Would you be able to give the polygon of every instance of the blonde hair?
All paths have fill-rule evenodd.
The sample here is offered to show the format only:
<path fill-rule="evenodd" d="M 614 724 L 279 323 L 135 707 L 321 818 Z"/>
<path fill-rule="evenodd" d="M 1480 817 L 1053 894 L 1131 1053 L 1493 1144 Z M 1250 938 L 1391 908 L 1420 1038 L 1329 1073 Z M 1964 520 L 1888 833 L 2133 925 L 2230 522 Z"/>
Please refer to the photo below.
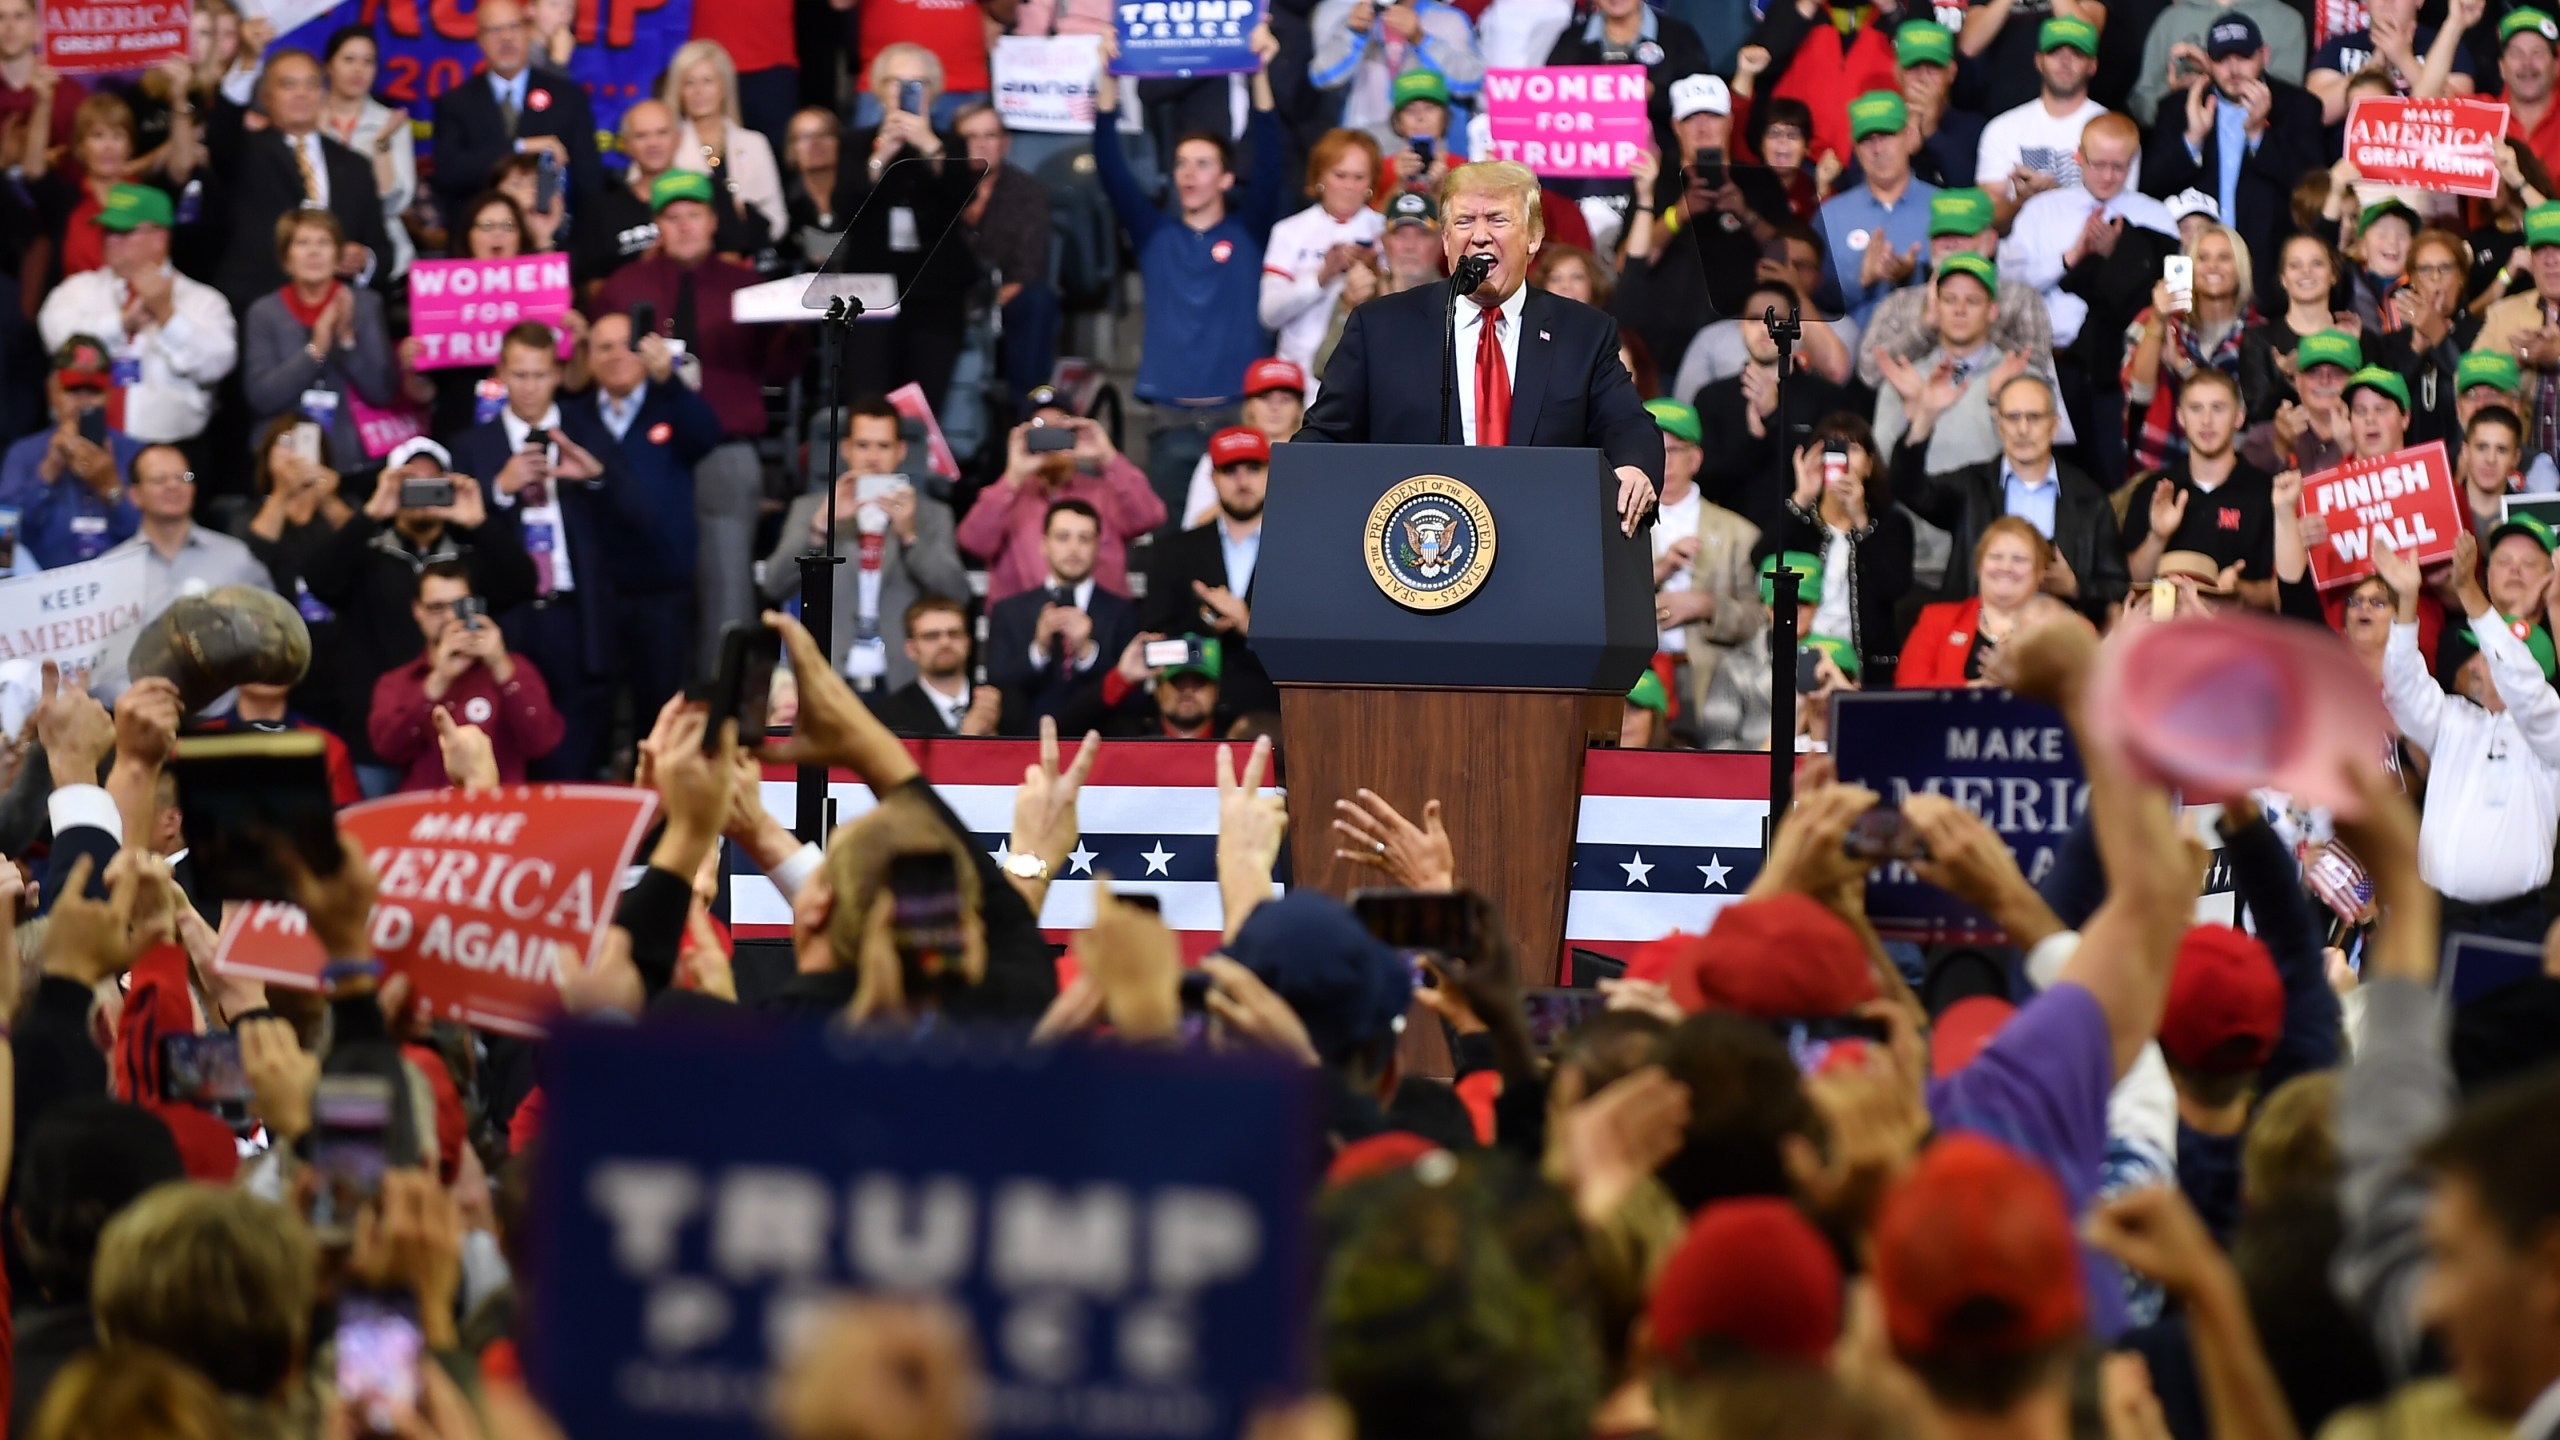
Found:
<path fill-rule="evenodd" d="M 2253 267 L 2250 249 L 2237 230 L 2228 224 L 2213 223 L 2199 229 L 2192 242 L 2185 247 L 2185 253 L 2192 259 L 2197 257 L 2206 238 L 2218 235 L 2229 245 L 2234 260 L 2235 286 L 2233 302 L 2236 309 L 2245 313 L 2255 300 Z"/>
<path fill-rule="evenodd" d="M 133 1341 L 159 1346 L 203 1374 L 226 1394 L 263 1399 L 277 1394 L 305 1359 L 316 1286 L 317 1247 L 299 1216 L 279 1205 L 227 1188 L 178 1181 L 150 1190 L 110 1221 L 101 1234 L 91 1289 L 100 1338 L 109 1345 Z"/>
<path fill-rule="evenodd" d="M 202 1377 L 161 1350 L 128 1343 L 81 1354 L 64 1367 L 46 1391 L 28 1434 L 35 1440 L 229 1440 L 233 1433 L 217 1391 Z"/>
<path fill-rule="evenodd" d="M 724 119 L 731 125 L 743 125 L 737 73 L 733 58 L 718 41 L 697 38 L 680 46 L 663 73 L 658 98 L 669 108 L 680 125 L 691 121 L 680 99 L 682 81 L 696 64 L 710 63 L 722 87 Z"/>
<path fill-rule="evenodd" d="M 1454 167 L 1444 176 L 1437 199 L 1445 230 L 1453 201 L 1462 195 L 1493 195 L 1509 200 L 1523 212 L 1531 245 L 1543 242 L 1544 222 L 1540 199 L 1542 187 L 1538 177 L 1525 166 L 1510 161 L 1478 161 Z"/>
<path fill-rule="evenodd" d="M 898 42 L 884 47 L 875 57 L 867 77 L 869 89 L 886 109 L 890 96 L 892 67 L 902 60 L 915 60 L 921 62 L 927 91 L 926 104 L 928 108 L 943 94 L 946 81 L 945 71 L 939 56 L 929 48 L 910 42 Z"/>

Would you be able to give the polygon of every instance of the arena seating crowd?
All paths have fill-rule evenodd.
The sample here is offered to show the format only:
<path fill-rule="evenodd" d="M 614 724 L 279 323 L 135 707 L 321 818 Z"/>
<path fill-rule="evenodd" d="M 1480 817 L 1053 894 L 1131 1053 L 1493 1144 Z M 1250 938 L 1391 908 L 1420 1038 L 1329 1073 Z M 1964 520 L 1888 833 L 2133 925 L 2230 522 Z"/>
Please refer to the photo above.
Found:
<path fill-rule="evenodd" d="M 1255 1417 L 1264 1440 L 1780 1439 L 2560 1435 L 2560 951 L 2548 941 L 2560 813 L 2560 536 L 2505 500 L 2560 491 L 2560 20 L 2479 0 L 1848 0 L 1270 0 L 1252 75 L 1099 81 L 1091 134 L 1011 133 L 994 99 L 1007 36 L 1110 35 L 1117 7 L 1094 0 L 720 0 L 608 135 L 573 79 L 579 6 L 479 0 L 481 66 L 413 113 L 385 103 L 371 19 L 304 51 L 228 0 L 195 0 L 192 56 L 131 77 L 57 77 L 31 0 L 0 1 L 0 541 L 12 577 L 139 553 L 146 617 L 226 584 L 273 590 L 307 622 L 310 671 L 188 715 L 162 680 L 100 698 L 23 663 L 0 671 L 27 718 L 0 758 L 52 782 L 40 850 L 0 866 L 0 1047 L 11 1049 L 1 1384 L 12 1434 L 63 1438 L 557 1435 L 518 1379 L 544 1113 L 532 1042 L 426 1016 L 374 955 L 366 857 L 295 886 L 329 963 L 317 996 L 214 971 L 163 767 L 194 728 L 326 732 L 336 799 L 571 780 L 652 788 L 661 813 L 597 961 L 555 960 L 569 1016 L 652 1028 L 743 1010 L 775 1024 L 1276 1052 L 1321 1076 L 1323 1155 L 1312 1398 Z M 1652 532 L 1660 653 L 1627 702 L 1624 748 L 1800 751 L 1807 759 L 1746 898 L 1629 958 L 1596 1018 L 1535 1044 L 1498 905 L 1462 887 L 1501 834 L 1379 801 L 1298 817 L 1260 784 L 1289 741 L 1251 631 L 1265 497 L 1354 307 L 1442 280 L 1449 177 L 1490 155 L 1486 73 L 1545 64 L 1641 66 L 1654 138 L 1623 176 L 1546 182 L 1532 283 L 1610 313 L 1667 455 Z M 1924 876 L 1998 919 L 2007 947 L 1924 951 L 1878 940 L 1844 836 L 1878 796 L 1831 775 L 1824 702 L 1855 689 L 2005 687 L 2055 704 L 2086 740 L 2085 681 L 2107 631 L 2249 608 L 2336 632 L 2369 670 L 2394 731 L 2333 818 L 2268 795 L 2184 795 L 2092 758 L 2087 809 L 2052 873 L 2026 876 L 1983 820 L 1932 796 L 1905 805 Z M 1064 986 L 1037 920 L 1097 747 L 1138 739 L 1254 742 L 1219 802 L 1220 950 L 1189 985 L 1171 933 L 1105 891 Z M 775 1379 L 774 1427 L 801 1440 L 964 1440 L 982 1349 L 941 1309 L 903 1298 L 852 1303 Z M 2318 587 L 2306 477 L 2440 440 L 2471 523 L 2449 563 L 2378 550 L 2370 579 Z M 2350 106 L 2383 95 L 2504 100 L 2497 194 L 2479 200 L 2371 181 L 2342 156 Z M 487 366 L 443 367 L 410 318 L 415 265 L 564 255 L 577 308 L 508 329 Z M 1416 967 L 1322 894 L 1270 884 L 1287 825 L 1326 825 L 1387 884 L 1470 896 L 1473 942 Z M 943 989 L 909 995 L 880 955 L 891 856 L 949 853 L 969 880 L 968 953 Z M 378 1078 L 394 1099 L 390 1169 L 352 1224 L 312 1224 L 314 1095 L 324 1076 Z M 331 1388 L 328 1316 L 359 1289 L 407 1294 L 431 1356 L 414 1409 L 374 1415 Z M 935 794 L 901 737 L 1044 736 L 1000 867 Z M 790 739 L 707 737 L 699 699 L 726 628 L 763 622 L 787 641 Z M 807 324 L 742 321 L 738 293 L 824 268 L 891 275 L 898 313 L 850 326 L 839 375 Z M 791 902 L 793 978 L 744 997 L 711 902 L 724 852 Z M 882 804 L 819 846 L 764 810 L 758 758 L 849 770 Z M 230 1118 L 159 1094 L 157 1036 L 235 1035 L 252 1099 Z M 2457 1006 L 2436 984 L 2444 935 L 2549 945 L 2543 974 Z M 2303 876 L 2334 848 L 2370 888 L 2326 936 Z M 2193 925 L 2203 841 L 2226 854 L 2241 924 Z M 798 615 L 808 554 L 838 557 L 822 648 Z M 1404 1072 L 1407 1014 L 1452 1042 L 1454 1079 Z M 2222 804 L 2210 838 L 2182 832 L 2177 802 Z M 1804 657 L 1771 654 L 1781 605 Z"/>

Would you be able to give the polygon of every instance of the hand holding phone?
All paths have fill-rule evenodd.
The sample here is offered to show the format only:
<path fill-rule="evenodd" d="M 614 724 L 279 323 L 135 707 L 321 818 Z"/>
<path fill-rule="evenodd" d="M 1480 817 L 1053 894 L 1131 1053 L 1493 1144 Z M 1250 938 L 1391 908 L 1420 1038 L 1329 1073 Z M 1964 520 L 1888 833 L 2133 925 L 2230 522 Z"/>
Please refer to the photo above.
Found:
<path fill-rule="evenodd" d="M 702 739 L 703 754 L 714 754 L 719 746 L 722 721 L 736 719 L 738 742 L 743 746 L 758 743 L 766 729 L 773 674 L 780 661 L 781 635 L 755 622 L 731 623 L 723 632 L 719 665 L 712 687 L 708 720 Z"/>
<path fill-rule="evenodd" d="M 2163 281 L 2170 293 L 2172 313 L 2187 314 L 2193 309 L 2193 259 L 2184 255 L 2170 255 L 2163 260 Z"/>

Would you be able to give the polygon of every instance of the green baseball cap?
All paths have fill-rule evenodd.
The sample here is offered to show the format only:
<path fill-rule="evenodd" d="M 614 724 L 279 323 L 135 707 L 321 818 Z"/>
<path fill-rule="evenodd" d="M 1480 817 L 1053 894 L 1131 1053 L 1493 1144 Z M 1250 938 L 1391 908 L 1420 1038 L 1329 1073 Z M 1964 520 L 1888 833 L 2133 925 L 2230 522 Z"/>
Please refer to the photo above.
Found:
<path fill-rule="evenodd" d="M 2358 337 L 2337 329 L 2328 329 L 2299 337 L 2294 355 L 2297 373 L 2322 365 L 2334 365 L 2353 373 L 2364 366 Z"/>
<path fill-rule="evenodd" d="M 1444 77 L 1432 70 L 1417 68 L 1404 72 L 1396 77 L 1391 88 L 1391 111 L 1415 100 L 1430 100 L 1446 108 L 1451 104 L 1451 93 Z"/>
<path fill-rule="evenodd" d="M 2539 36 L 2556 49 L 2560 49 L 2560 23 L 2556 23 L 2551 15 L 2541 10 L 2527 7 L 2511 11 L 2500 21 L 2497 32 L 2501 50 L 2511 37 L 2520 32 L 2528 32 Z"/>
<path fill-rule="evenodd" d="M 2546 201 L 2527 209 L 2524 218 L 2524 235 L 2528 246 L 2538 247 L 2544 245 L 2560 244 L 2560 201 Z"/>
<path fill-rule="evenodd" d="M 1658 673 L 1649 669 L 1644 672 L 1626 697 L 1627 704 L 1638 708 L 1666 714 L 1669 708 L 1669 693 Z"/>
<path fill-rule="evenodd" d="M 2368 232 L 2381 219 L 2397 216 L 2414 231 L 2422 226 L 2422 220 L 2412 208 L 2395 197 L 2386 197 L 2361 211 L 2358 222 L 2358 235 Z"/>
<path fill-rule="evenodd" d="M 1893 91 L 1877 90 L 1860 95 L 1851 102 L 1848 110 L 1853 143 L 1874 134 L 1902 132 L 1908 124 L 1907 106 L 1901 96 Z"/>
<path fill-rule="evenodd" d="M 2489 386 L 2509 396 L 2518 393 L 2521 386 L 2520 363 L 2513 354 L 2494 351 L 2475 351 L 2463 354 L 2458 361 L 2455 387 L 2457 394 L 2476 386 Z"/>
<path fill-rule="evenodd" d="M 1646 408 L 1664 433 L 1675 436 L 1694 445 L 1702 443 L 1702 423 L 1696 410 L 1691 405 L 1674 399 L 1664 398 L 1646 402 Z"/>
<path fill-rule="evenodd" d="M 100 228 L 111 232 L 126 233 L 145 223 L 166 229 L 174 226 L 173 204 L 165 191 L 149 186 L 121 183 L 112 187 L 96 220 Z"/>
<path fill-rule="evenodd" d="M 1930 198 L 1929 235 L 1932 239 L 1947 236 L 1975 236 L 1994 227 L 1994 206 L 1985 191 L 1978 187 L 1943 189 Z"/>
<path fill-rule="evenodd" d="M 1837 637 L 1810 635 L 1803 642 L 1804 648 L 1826 653 L 1844 677 L 1853 681 L 1859 678 L 1860 664 L 1855 648 L 1849 641 Z"/>
<path fill-rule="evenodd" d="M 1406 191 L 1396 195 L 1390 202 L 1386 211 L 1386 228 L 1391 230 L 1400 225 L 1419 225 L 1435 230 L 1439 228 L 1439 212 L 1435 201 L 1429 195 L 1414 191 Z"/>
<path fill-rule="evenodd" d="M 2556 535 L 2550 525 L 2538 516 L 2529 513 L 2511 514 L 2489 533 L 2483 552 L 2495 549 L 2502 540 L 2512 535 L 2524 535 L 2530 537 L 2547 555 L 2560 545 L 2560 535 Z"/>
<path fill-rule="evenodd" d="M 1214 682 L 1222 677 L 1222 647 L 1220 639 L 1190 634 L 1174 638 L 1198 644 L 1202 656 L 1196 664 L 1188 661 L 1167 667 L 1163 673 L 1166 678 L 1184 674 L 1196 674 Z"/>
<path fill-rule="evenodd" d="M 2075 17 L 2055 16 L 2044 21 L 2039 28 L 2037 48 L 2039 55 L 2064 46 L 2078 49 L 2091 58 L 2096 58 L 2099 44 L 2098 32 L 2089 22 Z"/>
<path fill-rule="evenodd" d="M 2371 389 L 2393 400 L 2406 415 L 2411 409 L 2410 393 L 2406 381 L 2396 373 L 2378 366 L 2369 365 L 2355 371 L 2350 377 L 2344 393 L 2350 400 L 2357 389 Z"/>
<path fill-rule="evenodd" d="M 1897 63 L 1904 68 L 1925 64 L 1952 67 L 1954 63 L 1955 41 L 1952 30 L 1934 21 L 1916 20 L 1904 23 L 1895 33 L 1895 51 Z"/>
<path fill-rule="evenodd" d="M 1759 564 L 1760 592 L 1764 605 L 1775 605 L 1773 572 L 1781 564 L 1798 575 L 1797 596 L 1800 603 L 1819 604 L 1824 590 L 1824 566 L 1820 557 L 1809 552 L 1789 551 L 1767 557 Z"/>
<path fill-rule="evenodd" d="M 2547 680 L 2560 673 L 2560 652 L 2556 652 L 2549 630 L 2528 620 L 2511 619 L 2502 615 L 2512 633 L 2523 630 L 2518 636 L 2534 659 Z M 2457 623 L 2446 631 L 2445 642 L 2457 648 L 2457 665 L 2470 657 L 2459 652 L 2478 649 L 2478 640 L 2468 620 Z M 2507 531 L 2515 522 L 2499 527 L 2500 531 Z M 2449 688 L 2452 678 L 2448 670 L 2445 679 Z"/>
<path fill-rule="evenodd" d="M 1996 298 L 1998 294 L 1998 281 L 1996 269 L 1992 262 L 1973 252 L 1967 251 L 1950 255 L 1937 262 L 1933 285 L 1942 285 L 1945 279 L 1959 274 L 1971 277 L 1984 287 L 1987 293 Z"/>
<path fill-rule="evenodd" d="M 668 171 L 653 182 L 650 197 L 652 214 L 662 212 L 668 205 L 681 201 L 693 201 L 708 205 L 713 204 L 713 194 L 709 177 L 701 172 L 678 169 Z"/>

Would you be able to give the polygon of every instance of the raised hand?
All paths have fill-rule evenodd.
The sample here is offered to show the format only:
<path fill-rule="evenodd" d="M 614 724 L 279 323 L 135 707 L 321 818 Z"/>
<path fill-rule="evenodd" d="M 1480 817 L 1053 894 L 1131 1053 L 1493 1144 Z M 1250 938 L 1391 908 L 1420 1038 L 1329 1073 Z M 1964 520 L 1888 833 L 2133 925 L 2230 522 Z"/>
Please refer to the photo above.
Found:
<path fill-rule="evenodd" d="M 2373 536 L 2372 553 L 2376 572 L 2393 591 L 2396 596 L 2416 596 L 2422 585 L 2420 569 L 2414 557 L 2401 555 L 2385 537 L 2377 533 Z"/>
<path fill-rule="evenodd" d="M 1375 792 L 1362 787 L 1353 799 L 1337 801 L 1337 815 L 1331 826 L 1346 847 L 1335 850 L 1336 857 L 1353 864 L 1382 870 L 1398 887 L 1443 893 L 1457 889 L 1453 847 L 1443 823 L 1441 801 L 1428 799 L 1422 809 L 1423 825 L 1418 828 Z"/>
<path fill-rule="evenodd" d="M 2150 528 L 2153 536 L 2164 541 L 2175 535 L 2183 523 L 2188 499 L 2186 491 L 2172 479 L 2162 478 L 2154 487 L 2149 506 Z"/>
<path fill-rule="evenodd" d="M 1288 819 L 1284 802 L 1279 797 L 1260 793 L 1271 759 L 1272 743 L 1267 735 L 1254 743 L 1240 778 L 1236 772 L 1230 746 L 1219 745 L 1215 765 L 1219 812 L 1217 868 L 1225 916 L 1225 934 L 1230 939 L 1253 909 L 1271 896 L 1270 875 L 1286 833 Z"/>
<path fill-rule="evenodd" d="M 1009 849 L 1038 857 L 1054 871 L 1077 845 L 1079 833 L 1078 798 L 1098 758 L 1101 740 L 1097 731 L 1087 731 L 1072 762 L 1061 769 L 1061 749 L 1055 718 L 1043 716 L 1040 728 L 1040 755 L 1037 763 L 1026 766 L 1016 793 Z"/>

